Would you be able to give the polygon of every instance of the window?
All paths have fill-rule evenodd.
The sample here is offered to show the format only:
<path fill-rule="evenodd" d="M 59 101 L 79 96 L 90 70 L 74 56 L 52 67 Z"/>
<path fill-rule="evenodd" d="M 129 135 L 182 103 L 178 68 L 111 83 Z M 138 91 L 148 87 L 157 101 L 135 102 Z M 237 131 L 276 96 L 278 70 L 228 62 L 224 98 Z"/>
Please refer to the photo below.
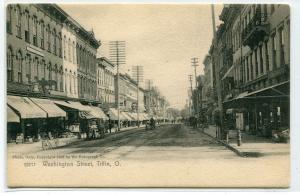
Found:
<path fill-rule="evenodd" d="M 48 78 L 50 82 L 52 79 L 52 68 L 51 63 L 49 63 L 48 68 L 48 75 L 49 73 Z"/>
<path fill-rule="evenodd" d="M 44 45 L 45 33 L 45 28 L 44 23 L 45 22 L 41 21 L 41 26 L 40 24 L 41 28 L 41 37 L 40 35 L 41 48 L 44 49 Z"/>
<path fill-rule="evenodd" d="M 258 73 L 258 60 L 257 49 L 255 49 L 255 54 L 254 52 L 255 57 L 254 55 L 255 59 L 255 74 L 257 77 Z"/>
<path fill-rule="evenodd" d="M 9 48 L 7 52 L 7 81 L 13 81 L 13 54 L 10 48 Z"/>
<path fill-rule="evenodd" d="M 16 11 L 16 25 L 17 33 L 17 37 L 21 38 L 21 10 L 19 6 L 17 6 Z"/>
<path fill-rule="evenodd" d="M 7 24 L 6 29 L 7 27 L 7 33 L 12 33 L 12 8 L 13 7 L 9 6 L 7 8 Z"/>
<path fill-rule="evenodd" d="M 277 66 L 276 53 L 277 49 L 276 44 L 276 34 L 273 34 L 272 37 L 272 55 L 273 63 L 273 67 L 276 67 Z"/>
<path fill-rule="evenodd" d="M 76 50 L 74 49 L 76 49 L 74 40 L 73 42 L 73 63 L 76 64 Z"/>
<path fill-rule="evenodd" d="M 38 46 L 37 43 L 37 19 L 35 15 L 33 18 L 33 45 Z"/>
<path fill-rule="evenodd" d="M 263 59 L 262 46 L 263 45 L 259 46 L 259 50 L 260 62 L 260 73 L 263 74 L 264 73 L 263 66 L 263 62 L 264 64 Z"/>
<path fill-rule="evenodd" d="M 17 63 L 17 81 L 18 83 L 22 83 L 22 59 L 23 61 L 21 52 L 18 52 L 17 55 L 17 59 L 16 57 Z"/>
<path fill-rule="evenodd" d="M 43 67 L 41 78 L 42 80 L 45 79 L 46 75 L 46 65 L 45 60 L 42 60 L 42 69 Z"/>
<path fill-rule="evenodd" d="M 46 30 L 47 42 L 47 46 L 48 52 L 51 52 L 51 36 L 50 27 L 49 24 Z"/>
<path fill-rule="evenodd" d="M 56 92 L 58 89 L 58 82 L 57 84 L 58 80 L 58 69 L 56 64 L 55 63 L 54 73 L 55 75 L 54 76 L 55 82 L 56 80 L 55 87 Z"/>
<path fill-rule="evenodd" d="M 37 82 L 39 79 L 39 60 L 36 56 L 35 61 L 35 70 L 36 74 L 35 79 Z"/>
<path fill-rule="evenodd" d="M 273 14 L 275 10 L 275 5 L 273 4 L 271 4 L 271 14 Z"/>
<path fill-rule="evenodd" d="M 69 38 L 68 43 L 68 59 L 71 63 L 72 60 L 71 57 L 71 43 Z"/>
<path fill-rule="evenodd" d="M 284 65 L 285 64 L 285 60 L 284 55 L 285 55 L 284 50 L 284 38 L 283 27 L 279 29 L 279 35 L 280 49 L 279 47 L 280 51 L 280 65 Z"/>
<path fill-rule="evenodd" d="M 56 36 L 56 31 L 54 28 L 53 33 L 53 40 L 52 38 L 53 44 L 53 51 L 54 55 L 57 55 L 57 44 L 56 43 L 57 39 L 56 41 L 57 34 Z"/>
<path fill-rule="evenodd" d="M 64 36 L 64 43 L 63 48 L 64 46 L 63 50 L 64 54 L 64 59 L 66 59 L 67 61 L 66 52 L 66 47 L 67 41 L 66 40 L 66 36 Z"/>
<path fill-rule="evenodd" d="M 268 41 L 265 41 L 264 45 L 265 47 L 265 51 L 266 65 L 266 71 L 269 71 L 269 58 L 268 45 Z"/>
<path fill-rule="evenodd" d="M 59 56 L 60 57 L 62 57 L 62 40 L 61 33 L 59 33 L 58 38 L 59 43 L 58 46 L 59 50 L 58 48 Z"/>
<path fill-rule="evenodd" d="M 29 31 L 30 25 L 30 18 L 29 13 L 26 9 L 25 16 L 26 21 L 25 24 L 25 41 L 29 43 L 30 43 L 30 35 Z"/>

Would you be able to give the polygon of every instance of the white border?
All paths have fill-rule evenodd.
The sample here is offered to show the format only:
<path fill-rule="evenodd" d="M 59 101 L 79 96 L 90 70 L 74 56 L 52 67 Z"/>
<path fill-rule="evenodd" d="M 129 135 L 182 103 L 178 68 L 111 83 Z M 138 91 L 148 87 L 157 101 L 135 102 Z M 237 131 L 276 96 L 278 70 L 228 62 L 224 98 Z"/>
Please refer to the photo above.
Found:
<path fill-rule="evenodd" d="M 278 191 L 283 193 L 300 191 L 300 116 L 299 118 L 300 102 L 300 90 L 298 92 L 297 84 L 300 84 L 300 68 L 298 64 L 300 61 L 300 0 L 243 0 L 213 0 L 209 1 L 201 0 L 166 0 L 162 1 L 156 0 L 146 0 L 142 1 L 134 0 L 129 1 L 113 0 L 106 1 L 100 0 L 92 0 L 85 2 L 81 0 L 39 0 L 24 1 L 18 0 L 7 0 L 0 2 L 1 9 L 0 12 L 0 23 L 2 28 L 0 30 L 0 46 L 1 50 L 0 57 L 1 62 L 0 71 L 0 78 L 2 78 L 4 82 L 0 82 L 0 91 L 2 92 L 0 96 L 1 108 L 1 116 L 5 116 L 0 119 L 0 127 L 2 127 L 0 131 L 0 144 L 4 147 L 0 147 L 0 183 L 1 189 L 0 193 L 6 191 L 22 191 L 26 194 L 47 194 L 54 193 L 64 194 L 66 193 L 75 195 L 76 194 L 88 191 L 90 193 L 100 193 L 94 190 L 101 190 L 101 193 L 110 194 L 147 194 L 153 192 L 157 192 L 160 194 L 167 194 L 174 192 L 182 194 L 186 194 L 188 192 L 215 192 L 212 194 L 234 194 L 244 192 L 258 192 L 262 193 Z M 289 189 L 236 189 L 228 188 L 224 189 L 220 188 L 212 189 L 131 189 L 105 189 L 69 188 L 65 189 L 61 188 L 54 188 L 32 189 L 28 188 L 24 189 L 7 189 L 6 184 L 6 119 L 5 115 L 6 111 L 5 100 L 6 96 L 5 75 L 5 50 L 6 46 L 5 19 L 5 5 L 8 3 L 17 3 L 15 2 L 30 3 L 44 3 L 48 2 L 55 3 L 132 3 L 204 3 L 210 3 L 289 3 L 291 7 L 291 69 L 290 73 L 291 83 L 291 90 L 290 94 L 291 106 L 290 124 L 291 130 L 291 183 Z"/>

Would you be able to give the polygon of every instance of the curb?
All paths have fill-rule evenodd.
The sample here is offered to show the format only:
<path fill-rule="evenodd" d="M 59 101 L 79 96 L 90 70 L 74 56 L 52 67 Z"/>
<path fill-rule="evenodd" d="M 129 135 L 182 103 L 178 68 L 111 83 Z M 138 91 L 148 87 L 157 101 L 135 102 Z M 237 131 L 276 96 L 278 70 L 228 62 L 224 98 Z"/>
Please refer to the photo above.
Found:
<path fill-rule="evenodd" d="M 243 157 L 247 157 L 247 155 L 246 155 L 242 152 L 237 149 L 229 144 L 228 144 L 225 142 L 221 140 L 216 138 L 209 134 L 203 131 L 202 132 L 202 133 L 212 138 L 223 145 L 224 146 L 232 151 L 238 155 L 238 156 Z"/>

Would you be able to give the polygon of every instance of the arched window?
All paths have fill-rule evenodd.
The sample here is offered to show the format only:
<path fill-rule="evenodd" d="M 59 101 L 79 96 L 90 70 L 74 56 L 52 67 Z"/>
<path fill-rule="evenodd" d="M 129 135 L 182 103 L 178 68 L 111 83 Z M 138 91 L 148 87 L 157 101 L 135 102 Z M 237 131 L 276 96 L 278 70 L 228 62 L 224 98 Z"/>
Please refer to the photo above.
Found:
<path fill-rule="evenodd" d="M 55 64 L 54 69 L 54 73 L 55 87 L 56 92 L 58 89 L 58 69 L 57 64 Z"/>
<path fill-rule="evenodd" d="M 62 37 L 60 32 L 58 35 L 58 46 L 59 50 L 58 48 L 59 56 L 60 57 L 62 57 Z"/>
<path fill-rule="evenodd" d="M 16 10 L 16 25 L 17 33 L 17 37 L 21 38 L 21 9 L 19 5 L 17 5 Z"/>
<path fill-rule="evenodd" d="M 73 42 L 72 49 L 73 63 L 76 64 L 76 50 L 74 49 L 76 49 L 74 40 Z"/>
<path fill-rule="evenodd" d="M 17 62 L 16 65 L 17 65 L 16 69 L 17 67 L 17 81 L 18 83 L 22 83 L 22 61 L 23 61 L 21 52 L 19 51 L 17 54 L 16 58 Z"/>
<path fill-rule="evenodd" d="M 41 30 L 40 43 L 41 41 L 40 45 L 43 50 L 44 48 L 45 34 L 45 28 L 44 21 L 39 22 L 41 23 L 40 26 Z"/>
<path fill-rule="evenodd" d="M 33 16 L 33 45 L 38 46 L 37 39 L 37 27 L 38 23 L 37 22 L 37 17 L 35 16 Z"/>
<path fill-rule="evenodd" d="M 30 26 L 30 20 L 29 11 L 27 10 L 25 10 L 25 29 L 24 27 L 25 33 L 25 41 L 29 43 L 30 43 L 30 30 L 29 32 Z"/>
<path fill-rule="evenodd" d="M 57 55 L 57 40 L 56 29 L 54 29 L 53 32 L 53 41 L 52 39 L 53 43 L 53 51 L 54 55 Z"/>
<path fill-rule="evenodd" d="M 8 5 L 7 8 L 7 24 L 6 29 L 7 27 L 7 33 L 12 33 L 12 6 Z"/>
<path fill-rule="evenodd" d="M 51 38 L 50 25 L 48 25 L 46 30 L 47 42 L 47 48 L 50 53 L 51 51 Z"/>
<path fill-rule="evenodd" d="M 67 59 L 66 54 L 66 47 L 67 43 L 66 36 L 64 36 L 63 50 L 64 59 L 68 60 Z"/>
<path fill-rule="evenodd" d="M 13 54 L 11 49 L 10 47 L 7 51 L 7 81 L 13 81 Z"/>
<path fill-rule="evenodd" d="M 68 43 L 68 59 L 71 63 L 72 60 L 71 55 L 71 42 L 69 38 Z"/>

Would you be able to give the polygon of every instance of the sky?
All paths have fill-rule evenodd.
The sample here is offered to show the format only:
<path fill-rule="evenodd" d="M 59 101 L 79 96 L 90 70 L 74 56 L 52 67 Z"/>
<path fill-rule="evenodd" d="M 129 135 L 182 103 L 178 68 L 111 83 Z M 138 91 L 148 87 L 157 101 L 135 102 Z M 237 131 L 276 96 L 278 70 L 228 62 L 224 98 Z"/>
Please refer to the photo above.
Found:
<path fill-rule="evenodd" d="M 131 67 L 138 65 L 144 66 L 144 80 L 148 79 L 153 80 L 153 85 L 157 86 L 161 92 L 166 98 L 172 107 L 179 108 L 183 108 L 188 97 L 188 90 L 190 86 L 188 79 L 189 74 L 194 74 L 194 70 L 191 66 L 191 58 L 196 56 L 199 60 L 199 65 L 197 68 L 197 74 L 203 74 L 203 61 L 209 50 L 213 35 L 211 17 L 211 9 L 210 5 L 200 4 L 107 4 L 61 4 L 60 6 L 64 10 L 87 30 L 93 30 L 96 38 L 102 42 L 97 55 L 108 57 L 108 42 L 118 40 L 126 41 L 126 64 L 120 67 L 121 72 L 131 74 Z M 220 23 L 218 17 L 222 9 L 222 5 L 215 5 L 216 25 Z"/>

